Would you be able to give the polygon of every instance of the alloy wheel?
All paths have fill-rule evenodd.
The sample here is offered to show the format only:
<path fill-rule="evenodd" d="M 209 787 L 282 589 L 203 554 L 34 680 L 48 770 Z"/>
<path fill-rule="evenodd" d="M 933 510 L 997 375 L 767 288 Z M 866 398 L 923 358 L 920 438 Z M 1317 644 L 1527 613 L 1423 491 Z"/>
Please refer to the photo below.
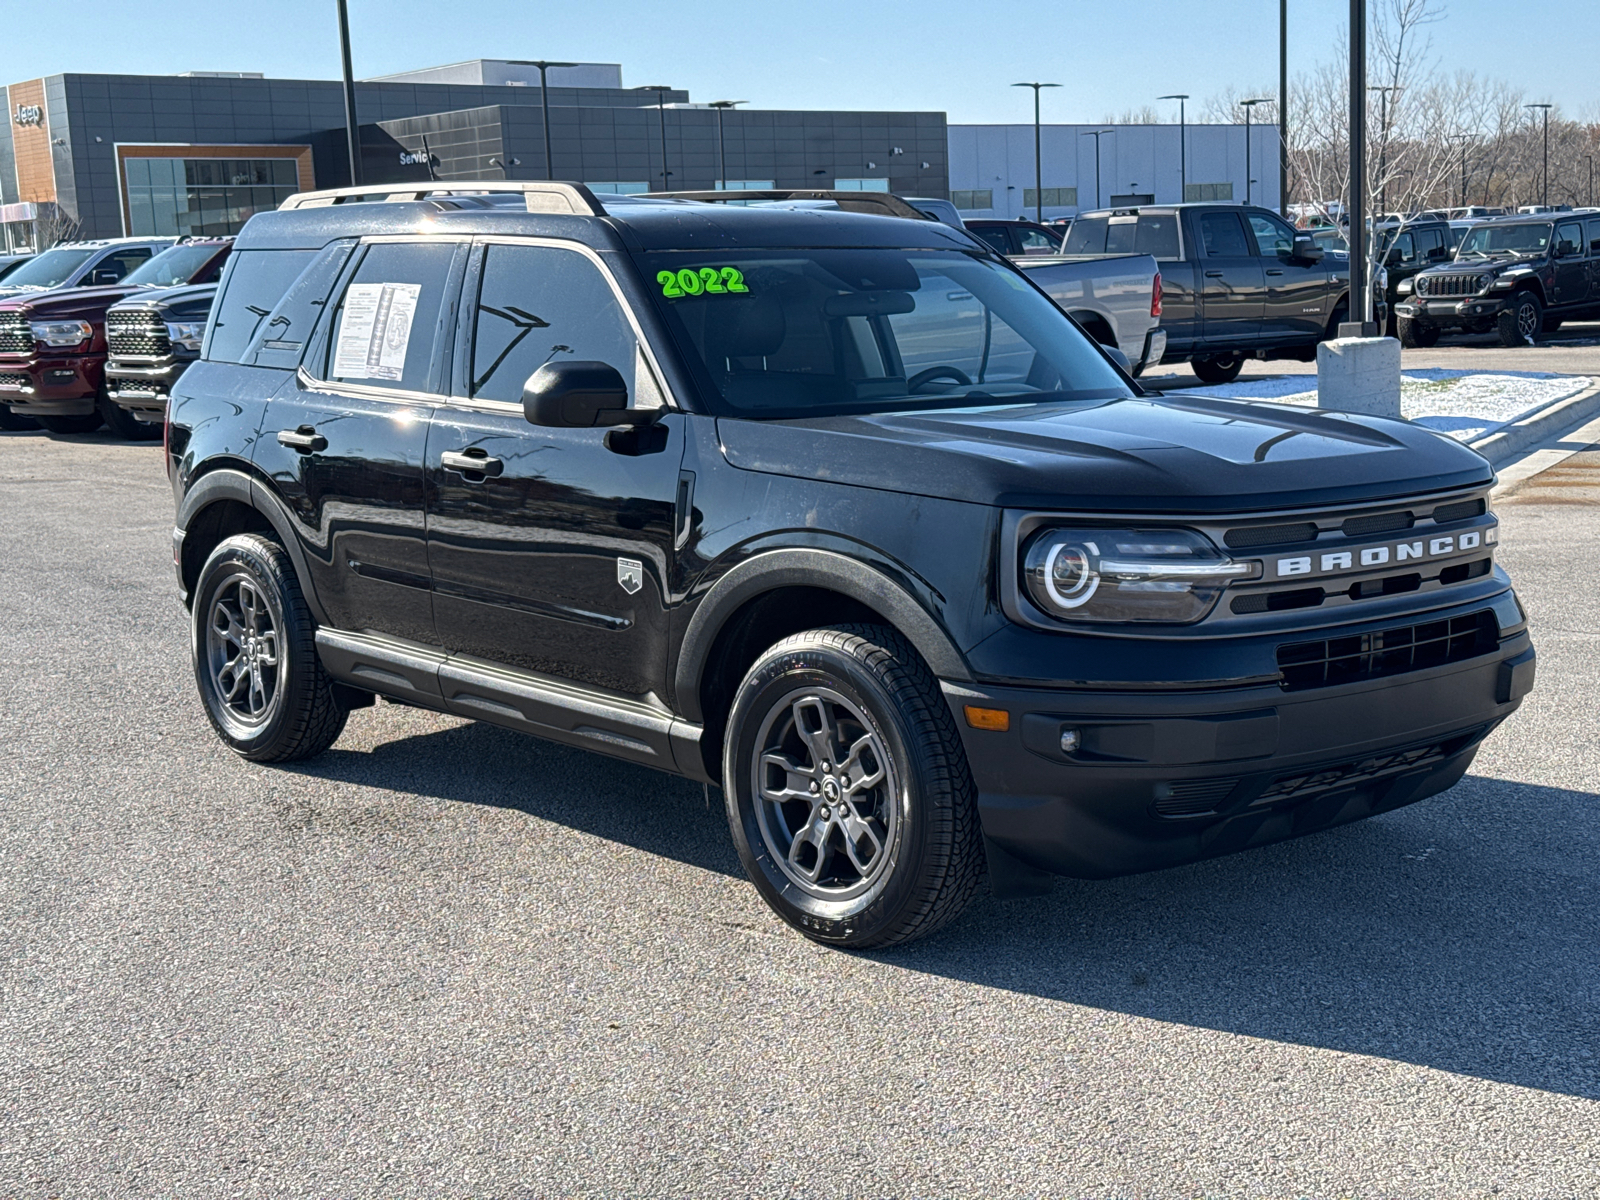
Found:
<path fill-rule="evenodd" d="M 232 574 L 214 590 L 207 626 L 207 664 L 218 701 L 224 706 L 230 718 L 247 726 L 258 726 L 269 718 L 278 695 L 280 676 L 280 638 L 272 611 L 256 581 L 243 574 Z"/>
<path fill-rule="evenodd" d="M 769 853 L 788 879 L 811 897 L 831 901 L 849 900 L 870 889 L 894 860 L 901 829 L 899 810 L 900 783 L 894 763 L 876 726 L 857 705 L 832 688 L 816 686 L 792 691 L 771 707 L 758 734 L 753 780 L 758 824 Z"/>
<path fill-rule="evenodd" d="M 1519 335 L 1526 340 L 1531 340 L 1534 334 L 1539 328 L 1541 321 L 1536 305 L 1530 301 L 1524 300 L 1517 309 L 1517 326 Z"/>

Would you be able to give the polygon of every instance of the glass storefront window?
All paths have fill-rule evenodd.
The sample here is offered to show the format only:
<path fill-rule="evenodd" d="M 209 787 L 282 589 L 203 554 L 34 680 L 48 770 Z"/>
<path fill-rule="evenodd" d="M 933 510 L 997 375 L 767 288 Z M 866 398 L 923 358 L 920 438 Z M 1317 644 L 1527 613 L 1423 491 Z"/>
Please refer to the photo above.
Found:
<path fill-rule="evenodd" d="M 129 211 L 130 236 L 221 235 L 237 233 L 255 212 L 271 210 L 299 189 L 297 163 L 289 158 L 250 159 L 129 157 L 123 161 Z"/>

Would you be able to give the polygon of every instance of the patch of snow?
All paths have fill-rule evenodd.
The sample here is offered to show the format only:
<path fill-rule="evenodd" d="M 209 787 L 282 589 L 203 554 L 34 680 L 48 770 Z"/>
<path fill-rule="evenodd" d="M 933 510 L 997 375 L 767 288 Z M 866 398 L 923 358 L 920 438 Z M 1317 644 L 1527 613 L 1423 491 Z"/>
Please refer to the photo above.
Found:
<path fill-rule="evenodd" d="M 1588 377 L 1538 372 L 1506 372 L 1491 373 L 1432 368 L 1402 371 L 1401 404 L 1403 417 L 1464 442 L 1470 442 L 1508 423 L 1588 389 L 1596 382 Z M 1244 380 L 1192 390 L 1191 394 L 1228 398 L 1251 399 L 1316 407 L 1317 391 L 1304 387 L 1311 377 L 1302 375 Z"/>

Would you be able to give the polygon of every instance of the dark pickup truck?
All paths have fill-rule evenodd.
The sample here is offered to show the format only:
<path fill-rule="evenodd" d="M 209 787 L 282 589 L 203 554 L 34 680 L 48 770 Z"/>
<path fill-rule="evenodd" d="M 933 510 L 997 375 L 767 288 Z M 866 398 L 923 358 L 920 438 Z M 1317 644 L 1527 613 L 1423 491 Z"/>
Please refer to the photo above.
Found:
<path fill-rule="evenodd" d="M 1268 209 L 1231 203 L 1199 203 L 1106 210 L 1084 214 L 1074 221 L 1063 247 L 1064 258 L 1148 253 L 1158 261 L 1162 282 L 1162 326 L 1168 339 L 1162 362 L 1189 362 L 1202 381 L 1225 384 L 1238 376 L 1246 357 L 1313 360 L 1317 343 L 1334 335 L 1349 312 L 1348 256 L 1327 255 L 1304 231 L 1297 231 Z M 1380 293 L 1379 320 L 1384 316 Z"/>

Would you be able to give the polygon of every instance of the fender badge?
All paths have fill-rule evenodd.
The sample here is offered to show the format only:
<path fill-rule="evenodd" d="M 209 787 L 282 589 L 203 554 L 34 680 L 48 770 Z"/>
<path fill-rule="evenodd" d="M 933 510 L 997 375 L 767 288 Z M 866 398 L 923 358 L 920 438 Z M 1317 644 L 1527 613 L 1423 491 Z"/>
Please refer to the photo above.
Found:
<path fill-rule="evenodd" d="M 624 558 L 618 558 L 617 563 L 617 581 L 624 591 L 631 595 L 640 591 L 642 587 L 643 565 L 639 560 Z"/>

